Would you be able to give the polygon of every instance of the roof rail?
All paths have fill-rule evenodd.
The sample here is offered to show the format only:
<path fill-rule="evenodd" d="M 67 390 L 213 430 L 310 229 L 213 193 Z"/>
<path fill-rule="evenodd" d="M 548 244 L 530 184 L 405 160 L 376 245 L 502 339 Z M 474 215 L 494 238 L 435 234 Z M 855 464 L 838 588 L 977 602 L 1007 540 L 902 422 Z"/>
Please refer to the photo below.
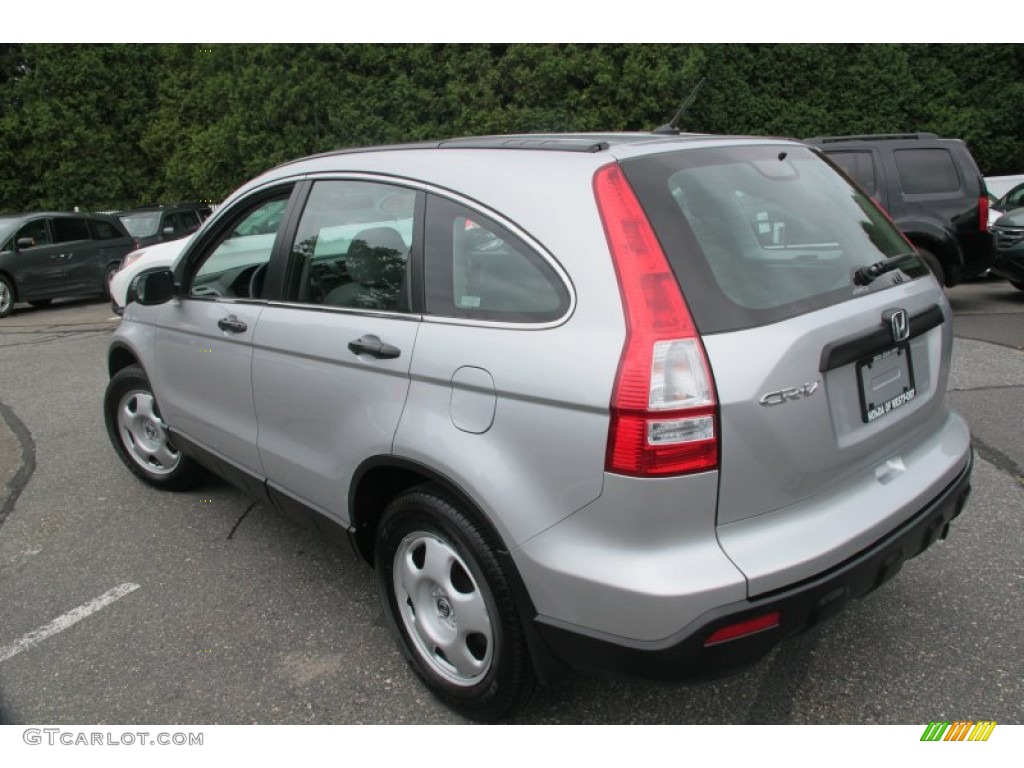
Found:
<path fill-rule="evenodd" d="M 936 133 L 920 133 L 886 134 L 851 135 L 841 136 L 822 136 L 805 139 L 804 141 L 810 143 L 818 143 L 822 144 L 829 143 L 850 141 L 899 140 L 935 140 L 939 138 Z"/>
<path fill-rule="evenodd" d="M 500 136 L 456 139 L 439 142 L 439 149 L 522 149 L 594 153 L 608 149 L 610 143 L 589 137 L 565 137 L 538 135 L 536 136 Z"/>

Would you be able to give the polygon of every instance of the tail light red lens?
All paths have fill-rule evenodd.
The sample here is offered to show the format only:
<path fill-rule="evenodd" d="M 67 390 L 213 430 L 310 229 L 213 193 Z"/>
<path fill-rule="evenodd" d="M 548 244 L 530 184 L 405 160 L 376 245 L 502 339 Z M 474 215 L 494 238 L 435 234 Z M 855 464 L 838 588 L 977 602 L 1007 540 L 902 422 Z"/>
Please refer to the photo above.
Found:
<path fill-rule="evenodd" d="M 618 164 L 601 167 L 594 177 L 595 195 L 617 276 L 626 319 L 627 332 L 610 406 L 611 420 L 606 463 L 607 471 L 636 476 L 663 476 L 705 471 L 718 467 L 718 412 L 712 375 L 697 329 L 666 257 L 647 218 Z"/>
<path fill-rule="evenodd" d="M 988 197 L 986 195 L 982 195 L 979 199 L 979 228 L 981 232 L 987 232 L 989 223 L 989 208 L 990 206 Z"/>

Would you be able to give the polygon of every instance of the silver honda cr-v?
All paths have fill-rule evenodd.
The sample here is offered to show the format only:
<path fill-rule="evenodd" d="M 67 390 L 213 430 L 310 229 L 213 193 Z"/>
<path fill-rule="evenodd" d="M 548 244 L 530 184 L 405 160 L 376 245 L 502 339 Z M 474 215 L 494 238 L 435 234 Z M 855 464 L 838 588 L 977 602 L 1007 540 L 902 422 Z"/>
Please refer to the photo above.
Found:
<path fill-rule="evenodd" d="M 432 692 L 459 712 L 480 720 L 504 718 L 565 665 L 661 679 L 720 674 L 758 660 L 783 638 L 802 631 L 874 588 L 948 531 L 968 496 L 972 457 L 968 427 L 944 402 L 952 339 L 950 307 L 926 267 L 875 203 L 807 145 L 781 139 L 615 134 L 491 137 L 330 153 L 282 165 L 238 189 L 168 269 L 140 275 L 111 346 L 105 416 L 112 443 L 129 470 L 156 487 L 184 490 L 209 468 L 284 512 L 332 523 L 376 569 L 383 608 L 401 650 Z"/>

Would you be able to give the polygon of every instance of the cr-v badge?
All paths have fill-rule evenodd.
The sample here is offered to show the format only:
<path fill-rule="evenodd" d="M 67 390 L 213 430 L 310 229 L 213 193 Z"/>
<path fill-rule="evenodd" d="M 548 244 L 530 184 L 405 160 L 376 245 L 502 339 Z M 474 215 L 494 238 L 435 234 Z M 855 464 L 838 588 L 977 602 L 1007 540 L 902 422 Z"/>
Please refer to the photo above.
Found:
<path fill-rule="evenodd" d="M 759 401 L 762 406 L 771 406 L 780 405 L 792 400 L 797 400 L 811 396 L 818 389 L 820 381 L 816 381 L 809 383 L 805 383 L 799 387 L 789 387 L 763 395 Z"/>

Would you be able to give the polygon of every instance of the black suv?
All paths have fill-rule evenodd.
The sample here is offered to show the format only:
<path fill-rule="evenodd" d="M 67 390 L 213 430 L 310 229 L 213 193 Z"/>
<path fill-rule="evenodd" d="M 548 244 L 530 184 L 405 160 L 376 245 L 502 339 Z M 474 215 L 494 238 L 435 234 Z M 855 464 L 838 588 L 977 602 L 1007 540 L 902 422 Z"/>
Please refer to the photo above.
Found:
<path fill-rule="evenodd" d="M 40 212 L 0 216 L 0 318 L 8 315 L 16 301 L 26 301 L 37 307 L 48 305 L 53 298 L 94 293 L 106 292 L 110 279 L 119 267 L 124 256 L 134 248 L 133 241 L 116 218 L 95 214 Z"/>
<path fill-rule="evenodd" d="M 823 137 L 806 138 L 806 143 L 816 146 L 830 159 L 856 181 L 888 211 L 893 220 L 923 256 L 940 282 L 950 287 L 965 279 L 982 274 L 992 265 L 995 256 L 993 240 L 988 230 L 988 198 L 984 180 L 966 145 L 961 140 L 940 138 L 930 133 Z"/>
<path fill-rule="evenodd" d="M 137 249 L 158 243 L 182 238 L 196 231 L 204 219 L 210 215 L 210 207 L 201 204 L 184 203 L 171 206 L 158 205 L 142 207 L 119 213 L 118 217 L 135 240 Z"/>

